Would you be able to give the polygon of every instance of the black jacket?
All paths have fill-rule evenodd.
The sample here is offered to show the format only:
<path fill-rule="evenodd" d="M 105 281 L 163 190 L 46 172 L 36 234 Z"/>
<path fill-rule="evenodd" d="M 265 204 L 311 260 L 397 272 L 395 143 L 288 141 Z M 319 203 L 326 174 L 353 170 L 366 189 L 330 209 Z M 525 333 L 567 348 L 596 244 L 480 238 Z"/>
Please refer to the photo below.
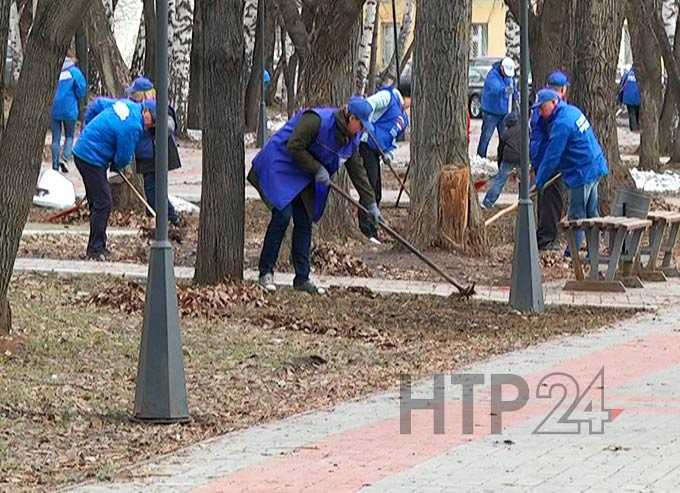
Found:
<path fill-rule="evenodd" d="M 505 117 L 502 124 L 502 128 L 499 136 L 498 159 L 499 166 L 503 162 L 513 165 L 520 165 L 521 127 L 517 113 L 513 112 Z"/>
<path fill-rule="evenodd" d="M 172 171 L 181 167 L 181 162 L 178 150 L 178 148 L 173 135 L 169 135 L 168 140 L 168 171 Z M 136 159 L 135 164 L 137 173 L 142 174 L 146 174 L 155 172 L 155 160 L 146 160 Z M 173 119 L 175 124 L 175 128 L 177 128 L 177 120 L 176 115 L 173 109 L 169 107 L 169 114 Z M 149 130 L 155 143 L 155 131 L 153 128 Z"/>

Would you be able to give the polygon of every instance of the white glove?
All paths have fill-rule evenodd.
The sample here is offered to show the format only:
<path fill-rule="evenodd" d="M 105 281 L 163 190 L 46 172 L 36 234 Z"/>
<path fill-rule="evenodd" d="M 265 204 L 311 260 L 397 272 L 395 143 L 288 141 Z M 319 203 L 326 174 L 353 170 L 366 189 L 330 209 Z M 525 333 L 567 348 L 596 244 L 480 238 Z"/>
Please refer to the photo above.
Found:
<path fill-rule="evenodd" d="M 330 176 L 328 172 L 325 167 L 321 166 L 315 175 L 315 180 L 317 183 L 321 183 L 327 186 L 329 186 L 331 181 Z"/>
<path fill-rule="evenodd" d="M 382 221 L 383 221 L 383 218 L 379 209 L 376 203 L 375 202 L 370 204 L 367 208 L 373 222 L 376 226 Z"/>

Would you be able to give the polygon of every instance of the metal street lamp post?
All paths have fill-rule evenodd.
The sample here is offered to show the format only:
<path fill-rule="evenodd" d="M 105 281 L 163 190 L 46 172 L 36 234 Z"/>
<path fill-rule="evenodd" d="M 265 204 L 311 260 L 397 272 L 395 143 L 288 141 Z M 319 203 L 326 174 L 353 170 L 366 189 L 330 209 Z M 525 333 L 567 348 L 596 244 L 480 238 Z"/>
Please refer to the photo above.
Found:
<path fill-rule="evenodd" d="M 259 120 L 257 136 L 257 144 L 259 148 L 263 148 L 267 138 L 267 119 L 266 96 L 266 87 L 264 74 L 266 69 L 265 64 L 265 24 L 266 6 L 264 0 L 258 0 L 261 4 L 259 13 L 260 23 L 261 42 L 260 43 L 260 63 L 261 67 L 260 88 L 260 101 Z"/>
<path fill-rule="evenodd" d="M 529 64 L 529 49 L 528 22 L 529 4 L 528 0 L 521 0 L 520 24 L 521 30 L 521 72 L 520 77 L 521 99 L 521 174 L 518 212 L 515 229 L 515 239 L 510 296 L 510 303 L 513 308 L 525 312 L 532 312 L 539 313 L 544 311 L 544 303 L 536 233 L 536 227 L 532 201 L 529 196 L 529 95 L 528 86 Z"/>
<path fill-rule="evenodd" d="M 156 50 L 156 63 L 157 115 L 155 127 L 156 231 L 150 254 L 142 338 L 140 348 L 133 420 L 154 423 L 171 423 L 185 421 L 189 419 L 177 300 L 172 248 L 168 238 L 168 37 L 168 0 L 157 0 L 156 23 L 157 27 Z"/>

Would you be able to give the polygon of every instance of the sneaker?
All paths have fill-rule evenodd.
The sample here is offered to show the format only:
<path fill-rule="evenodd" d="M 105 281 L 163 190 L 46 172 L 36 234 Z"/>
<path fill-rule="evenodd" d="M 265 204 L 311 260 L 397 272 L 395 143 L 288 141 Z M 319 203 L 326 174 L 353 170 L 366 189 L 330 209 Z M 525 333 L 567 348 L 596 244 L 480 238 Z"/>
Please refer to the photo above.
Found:
<path fill-rule="evenodd" d="M 276 291 L 276 286 L 274 283 L 274 277 L 273 273 L 268 273 L 260 276 L 258 281 L 258 285 L 266 291 L 271 292 Z"/>
<path fill-rule="evenodd" d="M 317 295 L 322 295 L 326 293 L 325 289 L 321 287 L 318 287 L 313 283 L 309 280 L 308 280 L 303 283 L 298 285 L 294 285 L 295 290 L 307 292 L 307 293 Z"/>
<path fill-rule="evenodd" d="M 561 250 L 561 246 L 559 242 L 555 241 L 554 241 L 539 247 L 540 252 L 541 251 L 545 251 L 552 252 Z"/>
<path fill-rule="evenodd" d="M 60 161 L 59 165 L 61 170 L 61 172 L 65 174 L 69 172 L 67 165 L 67 161 L 66 160 L 62 158 Z"/>
<path fill-rule="evenodd" d="M 480 205 L 480 207 L 483 211 L 484 210 L 491 208 L 482 202 Z"/>
<path fill-rule="evenodd" d="M 374 244 L 377 245 L 382 245 L 382 242 L 375 237 L 370 237 L 368 240 L 369 242 Z"/>
<path fill-rule="evenodd" d="M 106 248 L 102 250 L 92 251 L 86 253 L 86 258 L 89 260 L 99 261 L 103 262 L 104 261 L 108 261 L 112 255 L 111 251 Z"/>

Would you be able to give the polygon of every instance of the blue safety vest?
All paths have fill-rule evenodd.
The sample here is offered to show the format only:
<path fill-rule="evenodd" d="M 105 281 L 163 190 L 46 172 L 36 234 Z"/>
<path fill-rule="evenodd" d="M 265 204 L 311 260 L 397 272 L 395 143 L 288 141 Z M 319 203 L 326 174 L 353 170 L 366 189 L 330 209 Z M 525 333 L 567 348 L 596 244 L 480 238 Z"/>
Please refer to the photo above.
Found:
<path fill-rule="evenodd" d="M 300 111 L 269 139 L 266 145 L 256 156 L 253 161 L 253 170 L 258 178 L 259 188 L 265 199 L 277 209 L 281 210 L 288 206 L 307 186 L 314 182 L 314 176 L 297 164 L 287 148 L 287 144 L 304 111 Z M 317 137 L 308 150 L 328 172 L 331 176 L 336 173 L 343 162 L 351 157 L 358 149 L 361 134 L 358 134 L 346 144 L 338 144 L 336 138 L 336 108 L 318 108 L 309 110 L 320 116 L 321 124 Z M 313 221 L 318 222 L 323 214 L 329 192 L 329 187 L 316 182 Z"/>

